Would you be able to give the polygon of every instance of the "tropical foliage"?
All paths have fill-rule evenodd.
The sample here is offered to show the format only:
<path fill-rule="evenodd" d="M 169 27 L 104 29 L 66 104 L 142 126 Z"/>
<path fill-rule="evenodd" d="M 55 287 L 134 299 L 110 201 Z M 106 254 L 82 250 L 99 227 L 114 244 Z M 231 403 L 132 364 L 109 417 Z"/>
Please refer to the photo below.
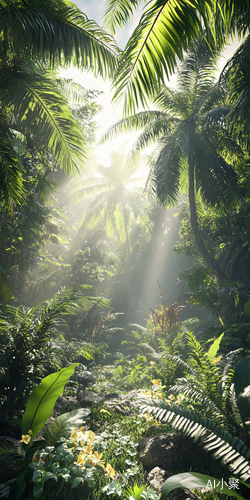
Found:
<path fill-rule="evenodd" d="M 0 53 L 0 97 L 1 109 L 0 122 L 1 146 L 0 169 L 1 199 L 5 200 L 6 206 L 14 208 L 14 204 L 24 202 L 24 188 L 23 183 L 26 178 L 25 169 L 15 148 L 15 135 L 20 132 L 27 140 L 27 150 L 42 140 L 48 151 L 53 153 L 59 165 L 69 171 L 82 165 L 82 159 L 86 156 L 83 139 L 77 127 L 61 85 L 55 78 L 54 70 L 61 65 L 75 64 L 79 67 L 91 68 L 95 73 L 103 76 L 112 75 L 117 64 L 117 50 L 113 39 L 100 28 L 94 21 L 90 21 L 74 4 L 68 4 L 60 0 L 55 2 L 36 0 L 21 3 L 14 0 L 5 0 L 0 7 L 0 32 L 1 36 Z"/>
<path fill-rule="evenodd" d="M 185 0 L 152 0 L 146 4 L 141 18 L 130 38 L 120 59 L 114 82 L 114 100 L 124 98 L 124 113 L 133 114 L 138 108 L 139 104 L 146 105 L 149 99 L 157 95 L 160 87 L 171 74 L 175 71 L 178 61 L 182 60 L 191 42 L 197 39 L 202 31 L 206 30 L 206 36 L 210 46 L 221 47 L 229 35 L 236 32 L 240 35 L 244 35 L 249 25 L 249 6 L 247 0 L 224 0 L 220 3 L 216 0 L 199 0 L 192 2 Z M 107 4 L 106 17 L 106 24 L 110 26 L 113 31 L 119 25 L 123 26 L 130 18 L 131 14 L 137 7 L 140 2 L 123 0 L 116 2 L 109 0 Z"/>
<path fill-rule="evenodd" d="M 149 488 L 137 456 L 138 443 L 144 436 L 177 432 L 199 442 L 203 459 L 184 467 L 171 465 L 172 476 L 162 489 L 161 500 L 175 487 L 211 485 L 212 491 L 200 495 L 206 500 L 218 500 L 216 489 L 239 498 L 248 497 L 247 484 L 250 480 L 249 395 L 250 282 L 249 163 L 249 3 L 245 0 L 149 0 L 107 0 L 104 29 L 88 19 L 75 4 L 61 0 L 3 0 L 0 4 L 0 378 L 1 433 L 7 437 L 0 442 L 0 497 L 20 499 L 101 500 L 111 497 L 126 500 L 159 500 L 160 493 Z M 125 117 L 103 134 L 105 139 L 136 129 L 141 132 L 127 160 L 124 148 L 110 154 L 110 166 L 101 166 L 94 149 L 98 92 L 58 76 L 61 69 L 72 65 L 92 71 L 95 76 L 113 78 L 114 102 L 123 97 Z M 217 81 L 216 63 L 229 37 L 237 34 L 245 38 Z M 112 34 L 129 21 L 140 6 L 144 11 L 123 52 L 118 49 Z M 167 79 L 177 69 L 177 88 L 168 88 Z M 146 191 L 141 188 L 148 158 L 150 169 Z M 156 150 L 147 157 L 140 152 L 149 144 Z M 80 178 L 69 174 L 80 170 L 84 162 L 86 167 Z M 222 473 L 226 483 L 231 472 L 230 485 L 214 479 Z"/>
<path fill-rule="evenodd" d="M 63 333 L 63 327 L 67 329 L 67 324 L 63 318 L 69 315 L 75 315 L 79 310 L 86 309 L 94 303 L 108 306 L 103 299 L 94 299 L 84 295 L 85 287 L 78 287 L 73 289 L 59 291 L 52 300 L 32 308 L 25 308 L 8 306 L 1 315 L 0 322 L 0 341 L 1 377 L 0 381 L 1 393 L 1 413 L 2 419 L 9 418 L 22 409 L 32 389 L 41 379 L 43 375 L 61 367 L 75 357 L 81 354 L 89 359 L 93 356 L 94 348 L 86 343 L 78 342 L 66 345 Z"/>
<path fill-rule="evenodd" d="M 148 182 L 159 200 L 165 206 L 170 203 L 176 203 L 182 181 L 185 173 L 188 179 L 188 186 L 190 217 L 195 242 L 204 261 L 216 276 L 221 284 L 225 279 L 231 280 L 222 267 L 209 253 L 200 232 L 198 225 L 195 197 L 195 191 L 199 192 L 204 202 L 213 206 L 230 208 L 236 201 L 240 188 L 235 166 L 243 154 L 234 138 L 230 137 L 226 120 L 229 110 L 225 105 L 225 99 L 226 93 L 223 87 L 215 83 L 214 75 L 216 59 L 203 41 L 192 46 L 179 68 L 177 86 L 177 90 L 162 87 L 154 101 L 158 111 L 146 111 L 127 119 L 122 120 L 113 126 L 105 135 L 104 139 L 114 136 L 119 132 L 134 129 L 144 129 L 133 149 L 134 154 L 150 143 L 158 141 L 158 148 L 152 166 Z"/>
<path fill-rule="evenodd" d="M 176 385 L 168 388 L 168 392 L 180 394 L 182 393 L 195 403 L 199 402 L 198 407 L 192 410 L 185 408 L 185 404 L 177 405 L 166 399 L 154 399 L 140 404 L 141 411 L 153 415 L 156 420 L 166 424 L 170 422 L 173 428 L 196 440 L 199 440 L 207 451 L 213 451 L 213 457 L 220 460 L 228 466 L 231 471 L 245 481 L 250 478 L 250 465 L 249 461 L 250 451 L 246 445 L 248 441 L 244 435 L 244 442 L 238 437 L 239 433 L 243 436 L 239 425 L 240 419 L 244 426 L 247 426 L 248 416 L 248 381 L 247 376 L 250 357 L 246 358 L 237 365 L 235 371 L 229 369 L 232 364 L 232 353 L 228 354 L 229 362 L 223 361 L 223 371 L 215 363 L 219 342 L 215 341 L 206 355 L 195 339 L 190 336 L 189 344 L 195 348 L 192 353 L 191 364 L 200 368 L 200 374 L 190 366 L 186 367 L 190 374 L 187 378 L 181 379 Z M 202 395 L 202 384 L 205 390 Z M 234 389 L 237 393 L 235 398 Z"/>

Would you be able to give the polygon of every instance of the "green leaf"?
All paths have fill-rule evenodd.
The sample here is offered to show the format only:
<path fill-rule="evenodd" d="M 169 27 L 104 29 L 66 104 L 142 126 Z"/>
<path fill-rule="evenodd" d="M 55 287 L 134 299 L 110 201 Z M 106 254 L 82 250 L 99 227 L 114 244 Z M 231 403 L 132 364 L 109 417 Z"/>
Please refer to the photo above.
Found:
<path fill-rule="evenodd" d="M 58 480 L 56 475 L 48 471 L 47 471 L 44 476 L 43 479 L 44 482 L 49 479 L 54 479 L 56 481 Z"/>
<path fill-rule="evenodd" d="M 233 382 L 234 380 L 234 385 L 236 398 L 236 402 L 241 416 L 244 427 L 246 431 L 250 431 L 250 355 L 241 360 L 237 365 L 235 369 L 234 377 Z"/>
<path fill-rule="evenodd" d="M 76 487 L 81 483 L 83 482 L 83 478 L 79 477 L 75 477 L 75 478 L 72 484 L 71 489 L 75 488 Z"/>
<path fill-rule="evenodd" d="M 33 473 L 32 480 L 34 483 L 35 483 L 38 478 L 41 477 L 41 471 L 36 469 L 35 469 Z"/>
<path fill-rule="evenodd" d="M 43 493 L 43 482 L 42 480 L 38 480 L 34 485 L 33 490 L 33 494 L 34 498 L 41 498 L 41 497 Z"/>
<path fill-rule="evenodd" d="M 208 352 L 208 356 L 211 362 L 213 363 L 219 349 L 220 345 L 220 343 L 224 335 L 224 331 L 220 336 L 220 337 L 216 339 L 210 347 L 209 351 Z"/>
<path fill-rule="evenodd" d="M 25 463 L 30 465 L 32 465 L 28 463 L 31 462 L 32 458 L 37 450 L 39 450 L 43 449 L 46 445 L 47 444 L 45 440 L 37 440 L 32 443 L 32 444 L 27 450 L 25 454 Z"/>
<path fill-rule="evenodd" d="M 84 418 L 88 416 L 91 410 L 87 409 L 78 409 L 61 415 L 55 419 L 52 423 L 47 429 L 44 434 L 44 437 L 47 443 L 52 446 L 62 437 L 67 437 L 72 428 L 78 426 L 83 422 Z"/>
<path fill-rule="evenodd" d="M 121 496 L 123 490 L 120 484 L 119 483 L 115 483 L 115 481 L 113 481 L 106 486 L 101 490 L 106 493 L 105 494 L 109 496 L 110 495 L 116 494 L 117 496 Z"/>
<path fill-rule="evenodd" d="M 27 483 L 24 478 L 25 478 L 26 472 L 26 468 L 21 474 L 17 476 L 16 481 L 16 490 L 15 494 L 16 500 L 18 500 L 21 498 L 22 494 L 26 487 Z"/>
<path fill-rule="evenodd" d="M 221 493 L 223 493 L 229 496 L 233 496 L 240 500 L 245 499 L 234 490 L 227 487 L 223 480 L 223 485 L 221 484 L 221 480 L 215 478 L 207 475 L 195 473 L 180 473 L 182 474 L 177 474 L 167 479 L 162 488 L 160 500 L 165 500 L 170 492 L 174 489 L 181 487 L 191 489 L 206 487 L 211 484 L 213 489 Z"/>
<path fill-rule="evenodd" d="M 39 386 L 35 387 L 28 399 L 25 412 L 22 421 L 22 434 L 27 434 L 29 430 L 32 430 L 32 437 L 35 438 L 39 430 L 41 430 L 49 417 L 54 407 L 56 401 L 63 391 L 65 385 L 69 380 L 70 376 L 74 373 L 76 367 L 80 363 L 75 363 L 63 369 L 44 378 Z"/>

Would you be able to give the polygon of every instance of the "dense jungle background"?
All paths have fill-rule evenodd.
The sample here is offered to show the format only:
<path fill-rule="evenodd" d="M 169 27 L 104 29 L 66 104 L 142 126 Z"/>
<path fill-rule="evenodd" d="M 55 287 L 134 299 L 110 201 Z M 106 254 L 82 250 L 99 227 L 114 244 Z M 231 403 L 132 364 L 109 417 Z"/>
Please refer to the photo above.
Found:
<path fill-rule="evenodd" d="M 147 475 L 154 466 L 145 465 L 140 450 L 142 439 L 148 437 L 185 435 L 191 449 L 195 440 L 202 456 L 190 463 L 178 448 L 178 460 L 169 465 L 173 488 L 207 486 L 210 477 L 214 487 L 196 494 L 207 500 L 228 497 L 249 498 L 250 468 L 250 198 L 249 154 L 250 108 L 250 6 L 248 0 L 167 0 L 142 1 L 110 0 L 97 2 L 104 14 L 104 27 L 87 17 L 83 8 L 92 9 L 89 2 L 72 3 L 62 0 L 0 0 L 0 8 L 0 462 L 0 498 L 82 499 L 119 498 L 132 500 L 172 498 L 169 490 L 147 484 Z M 97 78 L 111 81 L 113 102 L 123 103 L 123 115 L 99 136 L 98 121 L 103 112 L 98 88 L 85 88 L 70 77 L 73 66 L 87 71 Z M 226 47 L 237 39 L 237 49 L 229 60 L 221 62 Z M 110 144 L 106 159 L 98 157 L 97 144 Z M 126 46 L 121 50 L 116 39 Z M 175 84 L 168 82 L 175 74 Z"/>

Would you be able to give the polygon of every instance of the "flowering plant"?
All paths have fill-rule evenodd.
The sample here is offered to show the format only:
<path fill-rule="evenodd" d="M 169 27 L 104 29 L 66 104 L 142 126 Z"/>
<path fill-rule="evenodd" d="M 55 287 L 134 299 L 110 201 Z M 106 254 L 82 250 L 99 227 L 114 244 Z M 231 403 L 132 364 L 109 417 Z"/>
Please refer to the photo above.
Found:
<path fill-rule="evenodd" d="M 34 484 L 33 493 L 35 498 L 42 497 L 44 484 L 49 478 L 59 482 L 57 493 L 62 490 L 65 483 L 70 484 L 72 489 L 85 482 L 91 487 L 94 483 L 95 476 L 96 474 L 108 476 L 112 478 L 115 476 L 115 471 L 109 463 L 106 464 L 102 459 L 103 454 L 98 451 L 101 445 L 100 438 L 91 431 L 84 431 L 83 427 L 79 428 L 75 427 L 68 437 L 60 437 L 56 442 L 54 446 L 47 446 L 42 449 L 38 449 L 34 454 L 31 462 L 28 467 L 33 471 L 32 480 Z"/>

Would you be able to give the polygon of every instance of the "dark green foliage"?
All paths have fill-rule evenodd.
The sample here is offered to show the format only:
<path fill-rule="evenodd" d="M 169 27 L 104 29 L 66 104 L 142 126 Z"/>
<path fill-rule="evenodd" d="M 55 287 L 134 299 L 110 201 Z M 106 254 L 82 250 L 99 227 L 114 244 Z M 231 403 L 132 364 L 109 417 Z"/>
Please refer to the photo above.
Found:
<path fill-rule="evenodd" d="M 239 349 L 243 349 L 244 354 L 248 354 L 250 347 L 250 323 L 237 323 L 235 324 L 227 324 L 223 326 L 219 327 L 211 327 L 202 332 L 200 339 L 204 341 L 214 336 L 219 336 L 223 332 L 225 333 L 221 342 L 221 348 L 223 352 L 227 352 L 233 350 Z"/>
<path fill-rule="evenodd" d="M 43 376 L 61 367 L 70 360 L 66 359 L 64 350 L 68 351 L 68 346 L 64 349 L 65 343 L 63 335 L 63 328 L 68 327 L 63 318 L 89 307 L 95 299 L 84 296 L 85 287 L 79 287 L 71 290 L 62 290 L 56 294 L 54 298 L 45 305 L 41 304 L 31 309 L 25 308 L 6 307 L 0 318 L 0 348 L 1 370 L 0 386 L 2 413 L 2 418 L 10 417 L 24 408 L 27 399 L 34 385 L 38 384 Z M 88 359 L 92 358 L 92 346 L 82 342 L 81 344 L 75 344 L 71 352 L 73 358 L 80 354 Z M 105 304 L 102 299 L 97 299 L 97 303 Z"/>

